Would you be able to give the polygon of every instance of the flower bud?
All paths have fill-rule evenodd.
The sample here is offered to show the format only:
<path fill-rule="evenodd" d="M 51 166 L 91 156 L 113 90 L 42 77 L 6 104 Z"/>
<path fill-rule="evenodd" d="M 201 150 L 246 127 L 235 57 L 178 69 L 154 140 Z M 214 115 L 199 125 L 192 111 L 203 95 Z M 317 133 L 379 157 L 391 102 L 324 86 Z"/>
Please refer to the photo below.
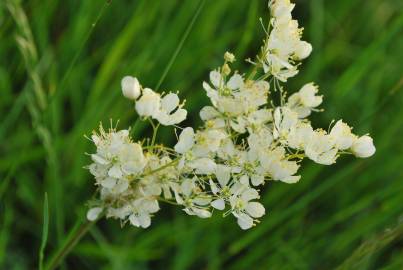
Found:
<path fill-rule="evenodd" d="M 312 50 L 312 45 L 309 43 L 305 41 L 300 41 L 298 45 L 295 50 L 295 57 L 299 60 L 305 59 L 306 58 L 311 54 Z"/>
<path fill-rule="evenodd" d="M 90 221 L 94 221 L 98 218 L 100 214 L 103 210 L 103 208 L 99 207 L 95 207 L 90 209 L 89 210 L 87 213 L 87 219 Z"/>
<path fill-rule="evenodd" d="M 227 76 L 231 73 L 231 70 L 228 64 L 224 64 L 222 70 L 223 74 Z"/>
<path fill-rule="evenodd" d="M 369 136 L 365 135 L 365 136 L 360 137 L 354 141 L 352 146 L 351 149 L 352 152 L 356 157 L 365 158 L 372 156 L 375 153 L 376 149 L 373 143 L 373 139 Z"/>
<path fill-rule="evenodd" d="M 235 61 L 235 57 L 234 54 L 231 53 L 227 51 L 224 55 L 224 60 L 231 63 Z"/>
<path fill-rule="evenodd" d="M 137 78 L 130 76 L 125 76 L 122 80 L 121 82 L 122 92 L 125 97 L 132 100 L 135 100 L 140 96 L 141 92 L 141 87 Z"/>

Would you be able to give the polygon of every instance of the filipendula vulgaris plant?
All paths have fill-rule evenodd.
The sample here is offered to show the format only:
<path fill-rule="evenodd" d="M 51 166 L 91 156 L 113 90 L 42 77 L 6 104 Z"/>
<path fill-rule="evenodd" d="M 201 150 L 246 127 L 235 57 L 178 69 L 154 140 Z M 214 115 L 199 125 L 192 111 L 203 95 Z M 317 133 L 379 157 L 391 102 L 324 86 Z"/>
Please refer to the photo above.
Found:
<path fill-rule="evenodd" d="M 91 138 L 96 147 L 96 153 L 90 155 L 93 162 L 88 167 L 95 180 L 97 191 L 96 200 L 91 202 L 91 207 L 87 213 L 87 218 L 92 221 L 103 215 L 137 227 L 148 228 L 161 202 L 178 205 L 186 214 L 206 218 L 211 217 L 214 211 L 223 211 L 223 216 L 233 215 L 241 229 L 248 229 L 254 226 L 265 213 L 265 208 L 259 201 L 259 189 L 268 181 L 280 181 L 291 184 L 300 181 L 298 171 L 302 160 L 307 158 L 318 164 L 331 165 L 343 154 L 352 154 L 362 159 L 374 155 L 375 149 L 372 138 L 367 135 L 357 136 L 347 124 L 340 119 L 328 130 L 314 129 L 307 117 L 313 112 L 319 112 L 323 97 L 318 94 L 318 86 L 311 82 L 302 86 L 300 90 L 287 97 L 283 84 L 296 75 L 301 61 L 309 56 L 312 50 L 311 44 L 301 40 L 302 30 L 291 15 L 294 5 L 288 0 L 269 1 L 271 15 L 261 52 L 255 61 L 248 60 L 254 67 L 248 75 L 230 69 L 236 57 L 229 52 L 225 52 L 223 65 L 210 73 L 209 82 L 203 82 L 203 87 L 211 102 L 211 106 L 206 106 L 199 112 L 204 125 L 198 129 L 176 126 L 186 119 L 187 111 L 176 93 L 161 94 L 142 86 L 136 77 L 125 76 L 121 81 L 123 95 L 134 102 L 134 108 L 141 119 L 150 122 L 154 131 L 152 138 L 138 142 L 133 141 L 128 130 L 104 129 L 94 132 Z M 159 125 L 172 126 L 180 130 L 177 142 L 173 148 L 155 142 Z M 272 99 L 278 95 L 278 101 Z"/>

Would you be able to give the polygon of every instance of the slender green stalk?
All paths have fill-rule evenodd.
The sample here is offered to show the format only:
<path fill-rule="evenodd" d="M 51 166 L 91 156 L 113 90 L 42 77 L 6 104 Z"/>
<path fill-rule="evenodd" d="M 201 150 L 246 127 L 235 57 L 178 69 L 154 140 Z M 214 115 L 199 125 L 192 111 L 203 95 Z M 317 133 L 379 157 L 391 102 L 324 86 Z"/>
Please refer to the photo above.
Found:
<path fill-rule="evenodd" d="M 154 146 L 155 144 L 155 142 L 159 126 L 161 125 L 159 123 L 156 125 L 153 124 L 153 133 L 151 142 L 151 146 Z"/>
<path fill-rule="evenodd" d="M 47 193 L 45 193 L 43 209 L 43 228 L 41 244 L 39 254 L 39 269 L 42 270 L 43 268 L 44 253 L 48 237 L 49 219 L 49 213 L 48 198 Z"/>
<path fill-rule="evenodd" d="M 186 29 L 184 34 L 181 39 L 177 47 L 167 65 L 163 72 L 163 74 L 157 84 L 154 90 L 158 90 L 165 78 L 173 64 L 184 44 L 189 34 L 205 3 L 205 0 L 201 0 L 195 14 L 192 19 L 190 23 Z"/>
<path fill-rule="evenodd" d="M 162 170 L 169 167 L 174 165 L 179 162 L 179 158 L 178 158 L 176 159 L 175 159 L 168 163 L 158 168 L 148 172 L 142 175 L 142 177 L 150 175 Z"/>
<path fill-rule="evenodd" d="M 91 26 L 79 47 L 71 61 L 61 81 L 60 85 L 59 90 L 54 93 L 54 94 L 50 96 L 49 103 L 49 105 L 53 103 L 56 99 L 62 95 L 66 88 L 65 86 L 68 78 L 84 48 L 85 43 L 86 44 L 94 30 L 101 18 L 104 13 L 106 8 L 111 2 L 111 0 L 105 2 Z"/>
<path fill-rule="evenodd" d="M 67 255 L 68 255 L 80 240 L 96 222 L 96 221 L 91 222 L 87 221 L 84 222 L 78 221 L 71 231 L 69 235 L 64 243 L 54 254 L 48 263 L 46 264 L 45 269 L 47 270 L 51 270 L 56 269 Z"/>

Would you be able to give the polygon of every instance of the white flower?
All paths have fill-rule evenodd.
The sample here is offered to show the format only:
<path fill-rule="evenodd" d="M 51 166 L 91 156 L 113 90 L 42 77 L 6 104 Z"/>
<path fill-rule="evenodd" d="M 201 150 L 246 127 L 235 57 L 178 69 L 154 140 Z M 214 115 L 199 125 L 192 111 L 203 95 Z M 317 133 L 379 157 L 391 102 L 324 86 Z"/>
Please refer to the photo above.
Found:
<path fill-rule="evenodd" d="M 345 123 L 341 120 L 338 120 L 331 130 L 329 134 L 334 139 L 336 147 L 340 150 L 345 150 L 351 147 L 353 143 L 356 139 L 356 136 L 351 132 L 351 128 Z"/>
<path fill-rule="evenodd" d="M 277 107 L 274 111 L 273 117 L 274 119 L 274 125 L 273 136 L 275 139 L 279 139 L 285 141 L 286 141 L 290 133 L 296 126 L 298 122 L 298 114 L 287 107 Z"/>
<path fill-rule="evenodd" d="M 276 0 L 278 1 L 273 1 L 269 2 L 269 6 L 271 9 L 272 16 L 276 18 L 279 22 L 286 22 L 292 19 L 291 16 L 291 12 L 296 4 L 291 4 L 289 0 Z"/>
<path fill-rule="evenodd" d="M 368 135 L 364 135 L 354 140 L 353 145 L 352 143 L 351 150 L 352 152 L 356 157 L 365 158 L 372 156 L 375 153 L 376 149 L 373 143 L 373 139 L 369 136 Z"/>
<path fill-rule="evenodd" d="M 195 156 L 200 157 L 205 157 L 209 155 L 210 153 L 214 153 L 218 151 L 220 147 L 222 140 L 229 136 L 223 131 L 214 129 L 204 129 L 206 130 L 199 131 L 196 133 L 195 138 L 195 144 L 192 149 L 192 152 Z"/>
<path fill-rule="evenodd" d="M 231 117 L 235 117 L 252 112 L 259 109 L 259 107 L 267 103 L 267 99 L 270 85 L 265 81 L 261 80 L 257 81 L 244 81 L 243 75 L 237 74 L 233 74 L 228 81 L 217 71 L 212 71 L 210 74 L 210 80 L 213 87 L 204 81 L 203 86 L 214 107 L 221 113 Z"/>
<path fill-rule="evenodd" d="M 279 80 L 285 82 L 289 78 L 294 76 L 298 73 L 296 60 L 298 61 L 308 57 L 312 50 L 312 46 L 308 43 L 304 41 L 301 41 L 302 29 L 298 28 L 298 23 L 296 20 L 292 20 L 291 12 L 295 6 L 287 0 L 270 1 L 271 12 L 273 17 L 271 21 L 272 28 L 264 47 L 263 46 L 264 51 L 263 68 L 266 73 L 270 73 Z"/>
<path fill-rule="evenodd" d="M 138 227 L 146 228 L 150 226 L 151 225 L 151 221 L 150 214 L 157 212 L 159 209 L 158 201 L 154 199 L 149 199 L 141 198 L 131 202 L 130 206 L 132 212 L 129 217 L 130 222 L 133 226 Z"/>
<path fill-rule="evenodd" d="M 236 60 L 232 53 L 225 52 L 223 65 L 209 74 L 210 82 L 203 82 L 203 86 L 212 105 L 203 107 L 199 113 L 204 125 L 195 130 L 190 126 L 182 130 L 174 147 L 166 146 L 155 141 L 157 129 L 153 122 L 167 126 L 183 122 L 188 114 L 176 93 L 160 94 L 148 88 L 143 89 L 138 80 L 130 75 L 121 80 L 122 94 L 135 102 L 135 109 L 142 120 L 151 120 L 154 131 L 152 139 L 142 139 L 141 144 L 133 142 L 129 135 L 129 130 L 116 131 L 113 127 L 106 132 L 102 128 L 91 137 L 97 151 L 91 155 L 92 163 L 87 167 L 94 177 L 98 199 L 87 212 L 87 220 L 95 221 L 103 214 L 108 218 L 118 219 L 122 224 L 129 223 L 136 227 L 147 228 L 151 225 L 151 218 L 159 209 L 159 200 L 182 206 L 185 213 L 203 218 L 211 217 L 213 209 L 224 211 L 223 216 L 233 214 L 241 228 L 245 230 L 254 226 L 265 213 L 265 207 L 259 202 L 259 191 L 253 187 L 260 186 L 271 180 L 295 183 L 301 178 L 297 173 L 303 159 L 307 157 L 317 163 L 329 165 L 335 162 L 339 155 L 351 153 L 359 157 L 369 157 L 376 151 L 372 138 L 367 135 L 358 137 L 351 132 L 351 128 L 340 120 L 327 132 L 320 129 L 314 130 L 306 117 L 318 108 L 323 99 L 318 93 L 318 87 L 312 83 L 305 84 L 287 99 L 285 88 L 280 83 L 297 74 L 300 62 L 312 53 L 312 45 L 301 39 L 303 30 L 292 17 L 291 13 L 295 5 L 288 0 L 270 0 L 271 18 L 262 50 L 256 61 L 248 60 L 256 68 L 249 74 L 231 70 L 230 63 Z M 256 69 L 262 67 L 265 74 Z M 273 93 L 269 88 L 274 87 Z"/>
<path fill-rule="evenodd" d="M 140 196 L 152 197 L 159 196 L 162 194 L 165 199 L 172 199 L 172 191 L 178 190 L 178 180 L 180 176 L 180 173 L 175 166 L 167 166 L 173 162 L 173 161 L 169 156 L 153 154 L 149 153 L 147 156 L 148 161 L 145 175 L 137 182 L 137 190 Z M 149 172 L 154 171 L 154 174 Z"/>
<path fill-rule="evenodd" d="M 97 153 L 91 155 L 92 159 L 94 162 L 90 167 L 91 173 L 98 178 L 103 178 L 101 184 L 112 189 L 118 181 L 117 180 L 126 176 L 134 174 L 138 174 L 142 172 L 147 162 L 144 156 L 142 148 L 139 144 L 131 142 L 128 130 L 123 130 L 116 132 L 113 130 L 107 133 L 101 128 L 100 134 L 95 134 L 91 137 L 97 146 Z"/>
<path fill-rule="evenodd" d="M 287 104 L 288 107 L 297 112 L 300 118 L 304 118 L 310 115 L 311 111 L 322 103 L 323 97 L 316 95 L 318 91 L 318 87 L 312 83 L 308 83 L 303 86 L 299 91 L 300 92 L 295 93 L 289 97 Z"/>
<path fill-rule="evenodd" d="M 204 106 L 200 111 L 200 118 L 205 122 L 206 128 L 211 129 L 217 129 L 224 128 L 226 124 L 225 120 L 222 116 L 214 107 L 210 106 Z"/>
<path fill-rule="evenodd" d="M 143 89 L 143 93 L 140 99 L 136 101 L 135 106 L 135 108 L 138 114 L 142 117 L 148 117 L 157 118 L 158 115 L 160 110 L 160 106 L 161 98 L 159 94 L 155 92 L 148 88 L 144 88 L 146 89 Z"/>
<path fill-rule="evenodd" d="M 251 201 L 260 197 L 258 193 L 255 189 L 239 184 L 238 184 L 231 188 L 231 191 L 233 194 L 230 199 L 230 203 L 232 210 L 233 215 L 237 218 L 238 225 L 244 230 L 251 228 L 254 224 L 254 218 L 260 218 L 265 214 L 265 210 L 262 204 L 258 202 Z"/>
<path fill-rule="evenodd" d="M 125 97 L 132 100 L 135 100 L 140 96 L 141 92 L 141 87 L 139 82 L 137 79 L 137 78 L 130 76 L 125 76 L 122 80 L 121 82 L 122 92 Z"/>
<path fill-rule="evenodd" d="M 143 151 L 140 145 L 136 143 L 131 143 L 127 145 L 122 149 L 122 151 L 119 157 L 119 161 L 121 164 L 121 169 L 123 174 L 137 174 L 142 172 L 146 164 L 146 160 L 143 154 Z"/>
<path fill-rule="evenodd" d="M 143 89 L 143 94 L 140 99 L 136 101 L 135 108 L 138 114 L 143 117 L 150 117 L 159 121 L 163 125 L 167 126 L 170 125 L 174 125 L 179 123 L 186 119 L 187 114 L 187 110 L 180 108 L 183 106 L 179 104 L 179 97 L 175 93 L 170 93 L 161 98 L 160 94 L 156 93 L 148 88 Z"/>
<path fill-rule="evenodd" d="M 136 214 L 131 214 L 129 218 L 131 224 L 136 227 L 148 228 L 151 224 L 151 220 L 150 216 L 146 213 L 134 213 Z"/>
<path fill-rule="evenodd" d="M 231 168 L 227 166 L 223 165 L 218 165 L 215 171 L 215 175 L 219 184 L 219 186 L 210 179 L 210 186 L 213 193 L 213 194 L 217 196 L 217 199 L 216 199 L 211 202 L 211 206 L 216 209 L 220 210 L 224 210 L 225 206 L 225 200 L 231 195 L 230 190 L 230 186 L 229 188 L 228 184 L 231 178 Z"/>
<path fill-rule="evenodd" d="M 225 160 L 229 160 L 236 156 L 239 151 L 236 147 L 231 138 L 227 137 L 221 141 L 220 147 L 217 152 L 217 156 L 222 159 Z"/>
<path fill-rule="evenodd" d="M 282 147 L 276 147 L 275 149 L 271 150 L 262 151 L 259 156 L 262 167 L 269 173 L 273 180 L 279 180 L 286 183 L 294 183 L 300 180 L 300 175 L 295 175 L 299 169 L 299 165 L 294 161 L 290 161 L 286 159 L 285 153 L 285 149 Z"/>
<path fill-rule="evenodd" d="M 189 215 L 195 215 L 201 218 L 207 218 L 211 217 L 211 212 L 208 210 L 208 206 L 211 202 L 211 198 L 206 194 L 202 194 L 200 187 L 197 186 L 194 179 L 184 179 L 181 185 L 180 193 L 176 192 L 175 194 L 176 202 L 186 207 L 183 210 Z"/>
<path fill-rule="evenodd" d="M 273 136 L 271 130 L 270 130 L 266 128 L 265 129 L 261 129 L 257 132 L 253 133 L 250 134 L 247 140 L 249 146 L 252 151 L 259 152 L 269 149 L 272 145 L 273 141 Z"/>
<path fill-rule="evenodd" d="M 265 61 L 263 64 L 263 68 L 265 73 L 269 73 L 276 77 L 279 81 L 286 82 L 288 78 L 293 77 L 298 73 L 297 67 L 290 64 L 285 60 L 281 58 L 277 55 L 268 53 L 266 56 Z M 275 51 L 275 49 L 272 50 Z"/>
<path fill-rule="evenodd" d="M 186 110 L 181 108 L 181 105 L 179 105 L 179 98 L 177 94 L 171 93 L 169 93 L 162 98 L 159 111 L 157 115 L 155 117 L 161 124 L 166 126 L 170 125 L 174 125 L 179 123 L 185 120 L 187 115 L 187 111 Z"/>
<path fill-rule="evenodd" d="M 324 131 L 320 130 L 314 132 L 309 142 L 305 147 L 305 152 L 306 156 L 315 162 L 319 164 L 328 165 L 334 164 L 337 158 L 338 149 L 336 147 L 335 140 L 329 135 Z"/>
<path fill-rule="evenodd" d="M 310 142 L 312 135 L 314 132 L 312 126 L 309 124 L 311 123 L 299 121 L 295 127 L 295 128 L 291 129 L 291 130 L 287 138 L 287 145 L 292 148 L 300 150 L 303 150 L 307 144 L 308 143 Z"/>

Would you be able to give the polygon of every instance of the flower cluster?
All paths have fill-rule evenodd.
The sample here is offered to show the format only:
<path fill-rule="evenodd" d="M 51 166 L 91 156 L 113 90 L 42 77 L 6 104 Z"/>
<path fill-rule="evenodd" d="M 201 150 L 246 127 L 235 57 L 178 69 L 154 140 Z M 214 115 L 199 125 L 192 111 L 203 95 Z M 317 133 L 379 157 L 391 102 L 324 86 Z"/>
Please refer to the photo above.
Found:
<path fill-rule="evenodd" d="M 141 119 L 150 121 L 154 131 L 152 139 L 135 142 L 130 138 L 129 130 L 117 130 L 113 128 L 106 131 L 101 127 L 98 133 L 94 132 L 92 139 L 97 148 L 96 153 L 91 155 L 93 163 L 88 168 L 96 180 L 98 195 L 87 214 L 88 220 L 95 220 L 102 214 L 142 228 L 150 227 L 152 215 L 158 211 L 160 201 L 180 206 L 186 214 L 206 218 L 211 217 L 214 211 L 223 211 L 223 216 L 233 215 L 242 229 L 248 229 L 254 226 L 265 213 L 265 207 L 259 202 L 260 190 L 267 181 L 297 182 L 301 177 L 298 172 L 302 160 L 307 158 L 318 164 L 331 165 L 343 154 L 351 154 L 363 158 L 373 155 L 375 151 L 372 138 L 367 135 L 357 137 L 348 125 L 339 119 L 329 130 L 315 129 L 307 118 L 312 112 L 319 112 L 323 97 L 318 94 L 318 86 L 309 82 L 287 98 L 281 83 L 298 72 L 296 62 L 308 56 L 312 49 L 309 43 L 300 40 L 301 32 L 296 21 L 290 17 L 294 5 L 287 0 L 278 0 L 269 2 L 272 16 L 267 31 L 267 38 L 262 49 L 262 55 L 258 56 L 253 71 L 247 76 L 231 69 L 231 63 L 236 60 L 233 54 L 225 52 L 223 65 L 210 73 L 209 82 L 203 82 L 203 87 L 211 102 L 211 106 L 206 106 L 199 112 L 204 124 L 198 129 L 177 127 L 188 114 L 176 93 L 160 94 L 148 88 L 143 88 L 137 79 L 129 76 L 122 78 L 122 91 L 124 96 L 134 101 L 134 108 Z M 181 128 L 177 142 L 172 148 L 155 143 L 159 124 Z M 274 100 L 273 93 L 278 93 L 279 101 Z"/>
<path fill-rule="evenodd" d="M 312 47 L 310 43 L 301 40 L 303 28 L 299 28 L 298 21 L 292 19 L 291 13 L 295 5 L 296 4 L 291 4 L 289 0 L 273 0 L 269 2 L 272 18 L 269 26 L 272 28 L 268 36 L 262 49 L 263 51 L 263 67 L 265 72 L 269 73 L 279 80 L 285 82 L 289 77 L 293 77 L 298 73 L 297 62 L 302 60 L 308 57 L 312 51 Z"/>

